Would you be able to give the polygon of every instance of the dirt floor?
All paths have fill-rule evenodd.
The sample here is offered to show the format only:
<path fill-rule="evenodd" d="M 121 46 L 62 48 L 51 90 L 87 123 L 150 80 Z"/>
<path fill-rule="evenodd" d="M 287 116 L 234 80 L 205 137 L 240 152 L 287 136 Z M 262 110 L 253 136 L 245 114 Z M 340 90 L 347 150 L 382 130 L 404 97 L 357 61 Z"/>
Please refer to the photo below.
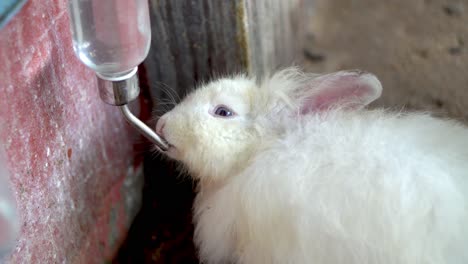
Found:
<path fill-rule="evenodd" d="M 365 0 L 315 0 L 313 7 L 313 15 L 308 26 L 309 33 L 305 54 L 309 58 L 306 64 L 306 69 L 315 72 L 331 71 L 350 68 L 358 68 L 375 73 L 383 83 L 384 90 L 382 98 L 375 104 L 395 108 L 402 107 L 431 110 L 464 120 L 468 118 L 468 54 L 468 0 L 389 0 L 385 1 Z"/>
<path fill-rule="evenodd" d="M 304 67 L 310 72 L 328 72 L 343 69 L 359 68 L 375 73 L 383 83 L 384 89 L 383 97 L 374 104 L 394 108 L 427 109 L 468 121 L 468 0 L 389 0 L 385 1 L 367 0 L 315 0 L 313 7 L 313 15 L 307 23 L 308 36 L 304 52 L 306 59 Z M 193 229 L 190 212 L 193 195 L 191 182 L 182 182 L 176 176 L 172 167 L 162 162 L 160 168 L 165 168 L 167 173 L 158 172 L 161 177 L 146 177 L 143 208 L 135 221 L 129 236 L 114 263 L 198 263 L 192 241 Z M 144 175 L 155 175 L 155 171 L 146 171 Z"/>

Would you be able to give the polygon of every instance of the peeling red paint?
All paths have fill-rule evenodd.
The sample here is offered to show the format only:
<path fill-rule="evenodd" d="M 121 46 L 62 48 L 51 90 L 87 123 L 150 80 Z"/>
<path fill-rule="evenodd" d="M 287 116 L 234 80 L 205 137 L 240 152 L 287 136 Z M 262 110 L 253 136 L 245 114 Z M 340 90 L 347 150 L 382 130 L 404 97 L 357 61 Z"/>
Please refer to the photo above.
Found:
<path fill-rule="evenodd" d="M 134 142 L 138 135 L 125 121 L 117 109 L 102 102 L 99 97 L 94 74 L 79 62 L 73 53 L 69 21 L 65 0 L 44 1 L 30 0 L 21 11 L 0 33 L 0 115 L 0 140 L 6 150 L 8 166 L 22 223 L 20 239 L 10 260 L 11 263 L 101 263 L 103 259 L 111 257 L 124 235 L 140 202 L 141 176 L 141 158 L 135 155 Z M 114 243 L 110 243 L 110 237 L 115 237 Z"/>

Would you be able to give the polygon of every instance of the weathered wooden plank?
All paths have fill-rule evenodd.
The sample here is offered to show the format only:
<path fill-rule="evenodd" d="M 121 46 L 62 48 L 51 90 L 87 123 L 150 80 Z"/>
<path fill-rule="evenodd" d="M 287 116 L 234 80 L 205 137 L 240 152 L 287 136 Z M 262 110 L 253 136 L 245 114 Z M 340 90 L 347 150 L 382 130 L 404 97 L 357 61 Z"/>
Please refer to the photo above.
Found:
<path fill-rule="evenodd" d="M 181 95 L 194 87 L 196 83 L 210 79 L 210 77 L 239 72 L 247 72 L 261 75 L 271 70 L 298 62 L 301 54 L 303 5 L 303 0 L 232 0 L 228 1 L 210 0 L 151 0 L 152 44 L 150 52 L 145 62 L 152 95 L 156 99 L 162 100 L 170 98 L 163 90 L 169 87 Z"/>
<path fill-rule="evenodd" d="M 304 29 L 303 31 L 304 4 L 302 0 L 265 0 L 261 1 L 255 0 L 246 0 L 246 8 L 245 6 L 247 24 L 245 28 L 248 40 L 246 48 L 249 50 L 249 72 L 254 73 L 260 76 L 275 69 L 300 62 L 301 58 L 301 49 Z"/>
<path fill-rule="evenodd" d="M 300 40 L 302 0 L 151 0 L 152 42 L 151 50 L 145 63 L 146 69 L 146 78 L 142 78 L 142 83 L 147 79 L 150 83 L 151 92 L 159 111 L 164 108 L 159 102 L 170 97 L 162 89 L 173 89 L 180 95 L 193 88 L 197 82 L 206 81 L 213 76 L 241 71 L 260 74 L 275 68 L 288 65 L 301 55 Z M 145 161 L 145 184 L 143 206 L 126 243 L 118 255 L 123 263 L 141 263 L 145 262 L 158 263 L 196 263 L 196 250 L 192 242 L 193 229 L 191 215 L 194 183 L 190 180 L 183 182 L 171 165 L 148 154 Z"/>

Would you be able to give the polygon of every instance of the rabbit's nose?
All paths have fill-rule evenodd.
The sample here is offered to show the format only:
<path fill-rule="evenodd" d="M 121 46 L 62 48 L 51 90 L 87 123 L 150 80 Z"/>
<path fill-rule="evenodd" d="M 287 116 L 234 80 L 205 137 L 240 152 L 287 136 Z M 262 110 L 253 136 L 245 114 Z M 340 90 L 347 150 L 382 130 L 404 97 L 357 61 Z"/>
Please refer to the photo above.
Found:
<path fill-rule="evenodd" d="M 164 129 L 166 122 L 165 118 L 163 117 L 161 117 L 158 121 L 156 127 L 156 133 L 161 137 L 164 139 Z"/>

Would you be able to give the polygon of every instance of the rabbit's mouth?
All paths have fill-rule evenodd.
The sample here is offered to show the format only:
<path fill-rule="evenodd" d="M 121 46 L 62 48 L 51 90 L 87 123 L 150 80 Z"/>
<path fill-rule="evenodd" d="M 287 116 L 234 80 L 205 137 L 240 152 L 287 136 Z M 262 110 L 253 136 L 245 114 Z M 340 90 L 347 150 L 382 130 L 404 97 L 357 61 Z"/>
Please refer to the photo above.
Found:
<path fill-rule="evenodd" d="M 173 159 L 176 159 L 177 161 L 179 154 L 178 156 L 178 151 L 176 147 L 175 146 L 171 144 L 166 141 L 168 146 L 168 148 L 164 151 L 163 152 L 164 154 Z"/>
<path fill-rule="evenodd" d="M 163 133 L 156 133 L 167 146 L 167 149 L 166 149 L 162 152 L 169 156 L 171 156 L 171 154 L 173 154 L 176 149 L 176 147 L 172 144 L 164 137 Z"/>
<path fill-rule="evenodd" d="M 175 146 L 171 144 L 166 140 L 164 141 L 167 143 L 168 149 L 167 148 L 166 152 L 172 149 L 175 149 Z"/>
<path fill-rule="evenodd" d="M 165 135 L 159 134 L 157 133 L 161 140 L 167 145 L 167 149 L 163 151 L 166 152 L 170 151 L 170 150 L 175 148 L 174 145 L 169 142 L 164 136 Z"/>

